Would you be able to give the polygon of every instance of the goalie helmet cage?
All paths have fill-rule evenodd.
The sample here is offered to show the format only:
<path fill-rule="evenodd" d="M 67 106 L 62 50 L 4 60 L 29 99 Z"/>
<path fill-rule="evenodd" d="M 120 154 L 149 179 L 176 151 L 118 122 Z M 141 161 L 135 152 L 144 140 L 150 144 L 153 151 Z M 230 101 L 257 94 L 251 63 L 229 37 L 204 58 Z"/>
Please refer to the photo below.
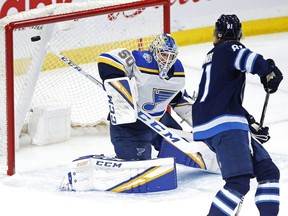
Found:
<path fill-rule="evenodd" d="M 100 79 L 97 70 L 97 56 L 102 52 L 121 47 L 131 49 L 146 49 L 157 34 L 170 33 L 170 0 L 165 0 L 100 0 L 75 3 L 52 4 L 46 7 L 32 10 L 5 17 L 0 20 L 1 49 L 0 62 L 0 100 L 1 104 L 0 115 L 0 172 L 12 176 L 15 172 L 15 152 L 19 147 L 19 140 L 20 134 L 29 133 L 29 123 L 33 109 L 41 107 L 58 107 L 69 106 L 71 110 L 71 127 L 93 127 L 106 121 L 108 110 L 106 95 L 101 89 L 61 61 L 58 57 L 47 49 L 49 44 L 64 54 L 75 63 L 83 68 L 93 76 Z"/>

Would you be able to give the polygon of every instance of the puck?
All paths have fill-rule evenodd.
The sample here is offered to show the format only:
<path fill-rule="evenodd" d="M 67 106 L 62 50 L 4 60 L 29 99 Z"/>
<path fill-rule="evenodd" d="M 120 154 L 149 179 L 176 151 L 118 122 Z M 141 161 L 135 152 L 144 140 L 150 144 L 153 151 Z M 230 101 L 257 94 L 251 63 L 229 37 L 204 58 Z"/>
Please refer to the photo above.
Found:
<path fill-rule="evenodd" d="M 38 41 L 42 38 L 39 36 L 33 36 L 35 37 L 31 37 L 31 41 L 33 42 Z"/>

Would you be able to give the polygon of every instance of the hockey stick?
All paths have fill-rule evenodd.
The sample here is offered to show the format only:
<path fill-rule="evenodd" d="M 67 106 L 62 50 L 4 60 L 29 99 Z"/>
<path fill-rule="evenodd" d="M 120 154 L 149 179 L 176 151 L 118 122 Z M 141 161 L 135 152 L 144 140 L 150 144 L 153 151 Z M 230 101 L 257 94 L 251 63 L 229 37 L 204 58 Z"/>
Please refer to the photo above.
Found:
<path fill-rule="evenodd" d="M 236 212 L 235 211 L 235 216 L 239 216 L 240 215 L 240 211 L 242 207 L 244 199 L 244 197 L 242 197 L 238 205 Z"/>
<path fill-rule="evenodd" d="M 267 91 L 266 95 L 262 111 L 262 113 L 259 125 L 260 129 L 263 125 L 265 116 L 266 116 L 266 112 L 267 108 L 270 95 L 269 91 L 268 93 Z"/>
<path fill-rule="evenodd" d="M 160 135 L 167 141 L 179 149 L 184 152 L 195 153 L 199 152 L 200 148 L 197 143 L 193 143 L 193 146 L 188 144 L 191 142 L 187 141 L 180 136 L 176 133 L 175 132 L 175 128 L 173 131 L 171 130 L 159 121 L 143 110 L 139 107 L 138 108 L 139 110 L 137 114 L 137 118 L 153 130 Z M 46 49 L 51 51 L 58 57 L 67 64 L 71 67 L 94 83 L 104 91 L 103 84 L 98 80 L 94 77 L 87 73 L 85 70 L 54 48 L 48 43 Z"/>
<path fill-rule="evenodd" d="M 189 142 L 193 142 L 192 132 L 181 130 L 168 127 L 170 131 L 174 132 L 180 136 L 185 139 Z"/>

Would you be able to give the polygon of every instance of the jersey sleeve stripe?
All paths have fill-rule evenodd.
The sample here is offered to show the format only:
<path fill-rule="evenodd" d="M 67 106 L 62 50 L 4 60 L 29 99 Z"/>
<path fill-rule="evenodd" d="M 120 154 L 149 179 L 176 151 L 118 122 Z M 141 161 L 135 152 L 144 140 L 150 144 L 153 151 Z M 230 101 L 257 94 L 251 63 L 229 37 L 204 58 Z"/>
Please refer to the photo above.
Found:
<path fill-rule="evenodd" d="M 173 76 L 178 77 L 184 77 L 185 75 L 185 73 L 183 72 L 177 72 L 175 71 Z"/>
<path fill-rule="evenodd" d="M 133 99 L 129 85 L 126 85 L 125 82 L 118 81 L 116 82 L 112 82 L 108 83 L 120 94 L 121 94 L 123 98 L 127 101 L 130 106 L 134 108 Z"/>
<path fill-rule="evenodd" d="M 247 60 L 245 64 L 246 69 L 247 73 L 252 73 L 253 75 L 254 64 L 256 59 L 258 55 L 257 53 L 252 52 L 248 55 Z"/>
<path fill-rule="evenodd" d="M 236 69 L 243 71 L 246 69 L 240 67 L 242 66 L 241 63 L 242 59 L 245 53 L 249 51 L 250 50 L 248 50 L 244 48 L 245 49 L 240 49 L 240 50 L 237 55 L 235 61 L 234 65 Z"/>
<path fill-rule="evenodd" d="M 123 65 L 114 59 L 113 58 L 109 58 L 104 56 L 99 56 L 97 60 L 98 63 L 104 63 L 112 66 L 122 71 L 126 72 L 126 71 Z"/>

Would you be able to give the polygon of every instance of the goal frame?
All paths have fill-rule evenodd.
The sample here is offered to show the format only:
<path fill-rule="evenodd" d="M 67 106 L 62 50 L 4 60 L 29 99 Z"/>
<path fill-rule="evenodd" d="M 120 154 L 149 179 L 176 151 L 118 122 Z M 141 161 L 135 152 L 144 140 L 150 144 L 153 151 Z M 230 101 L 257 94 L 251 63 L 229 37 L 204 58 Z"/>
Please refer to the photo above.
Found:
<path fill-rule="evenodd" d="M 48 23 L 65 21 L 74 19 L 107 14 L 140 8 L 150 7 L 152 6 L 163 5 L 163 33 L 170 33 L 170 0 L 144 0 L 144 1 L 128 3 L 124 4 L 105 7 L 101 8 L 93 9 L 82 11 L 72 12 L 65 14 L 47 16 L 40 19 L 36 18 L 31 19 L 12 22 L 5 26 L 5 34 L 6 68 L 7 75 L 6 76 L 6 90 L 7 98 L 6 96 L 7 130 L 7 175 L 11 176 L 15 174 L 15 122 L 14 114 L 15 112 L 14 105 L 14 78 L 13 55 L 13 31 L 16 29 L 38 25 L 48 24 Z"/>

